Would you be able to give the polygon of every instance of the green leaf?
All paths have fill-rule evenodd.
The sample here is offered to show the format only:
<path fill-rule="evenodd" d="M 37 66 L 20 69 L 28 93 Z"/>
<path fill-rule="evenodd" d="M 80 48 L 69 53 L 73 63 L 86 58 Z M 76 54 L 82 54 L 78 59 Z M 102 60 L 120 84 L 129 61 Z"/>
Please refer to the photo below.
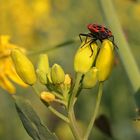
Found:
<path fill-rule="evenodd" d="M 140 108 L 140 87 L 138 90 L 134 95 L 135 101 L 138 108 Z"/>
<path fill-rule="evenodd" d="M 21 98 L 21 97 L 14 96 L 15 101 L 15 105 L 19 116 L 22 122 L 24 127 L 29 135 L 30 136 L 34 139 L 32 140 L 58 140 L 54 133 L 51 133 L 49 129 L 45 126 L 42 123 L 40 119 L 32 107 L 29 101 L 26 100 Z"/>

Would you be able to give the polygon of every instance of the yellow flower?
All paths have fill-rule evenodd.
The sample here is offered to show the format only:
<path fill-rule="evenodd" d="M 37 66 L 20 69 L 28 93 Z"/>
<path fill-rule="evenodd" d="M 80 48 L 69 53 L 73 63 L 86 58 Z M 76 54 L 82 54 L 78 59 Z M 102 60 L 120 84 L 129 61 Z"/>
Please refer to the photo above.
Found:
<path fill-rule="evenodd" d="M 10 57 L 10 53 L 12 49 L 16 48 L 20 48 L 19 47 L 13 44 L 9 43 L 9 41 L 10 37 L 5 35 L 6 36 L 2 35 L 4 36 L 0 36 L 0 87 L 4 89 L 10 93 L 12 94 L 16 92 L 16 90 L 12 82 L 11 81 L 11 80 L 20 85 L 24 87 L 28 87 L 27 86 L 20 78 L 17 74 L 14 68 L 13 63 Z M 21 50 L 25 51 L 22 47 Z"/>

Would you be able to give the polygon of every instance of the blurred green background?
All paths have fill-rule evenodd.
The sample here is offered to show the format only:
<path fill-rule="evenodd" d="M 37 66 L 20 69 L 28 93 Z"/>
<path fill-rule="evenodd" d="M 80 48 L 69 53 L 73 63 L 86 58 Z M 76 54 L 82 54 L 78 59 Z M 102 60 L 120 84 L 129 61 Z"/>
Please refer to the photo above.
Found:
<path fill-rule="evenodd" d="M 32 52 L 37 51 L 41 49 L 53 47 L 58 44 L 72 39 L 78 37 L 79 33 L 84 33 L 88 32 L 86 25 L 89 23 L 94 23 L 105 24 L 102 15 L 101 10 L 98 4 L 97 0 L 26 0 L 0 0 L 0 35 L 10 35 L 12 43 L 19 45 L 27 49 L 27 51 Z M 108 140 L 112 139 L 117 140 L 140 140 L 140 124 L 129 120 L 135 116 L 134 114 L 135 106 L 132 88 L 120 60 L 118 54 L 116 59 L 117 63 L 110 78 L 105 84 L 103 97 L 99 114 L 105 114 L 110 122 L 113 138 L 110 138 L 103 133 L 96 127 L 93 130 L 90 140 L 94 139 L 103 140 Z M 140 69 L 140 59 L 139 55 L 140 49 L 140 2 L 136 0 L 113 0 L 114 6 L 123 29 L 126 38 L 131 48 L 130 48 Z M 0 140 L 31 140 L 24 129 L 16 112 L 14 103 L 9 94 L 0 88 Z M 54 130 L 61 140 L 72 140 L 71 135 L 67 128 L 66 124 L 61 121 L 51 114 L 47 108 L 41 103 L 34 93 L 31 88 L 25 89 L 17 86 L 17 94 L 30 100 L 39 115 L 42 119 L 49 127 L 53 132 Z M 80 40 L 73 44 L 48 52 L 50 60 L 50 64 L 57 63 L 61 65 L 65 70 L 66 73 L 70 73 L 74 78 L 73 65 L 73 58 L 76 50 L 80 44 Z M 89 119 L 94 106 L 97 88 L 89 90 L 83 90 L 76 107 L 76 114 L 80 124 L 84 128 Z M 39 55 L 30 55 L 31 60 L 33 61 L 35 65 Z M 106 9 L 107 5 L 105 5 Z"/>

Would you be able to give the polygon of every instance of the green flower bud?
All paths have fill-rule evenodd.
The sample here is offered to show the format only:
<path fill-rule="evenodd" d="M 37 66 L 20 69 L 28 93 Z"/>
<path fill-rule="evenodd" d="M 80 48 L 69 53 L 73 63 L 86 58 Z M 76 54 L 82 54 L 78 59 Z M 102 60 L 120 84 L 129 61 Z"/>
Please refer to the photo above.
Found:
<path fill-rule="evenodd" d="M 33 85 L 36 81 L 36 76 L 34 67 L 30 60 L 18 49 L 13 49 L 11 52 L 11 56 L 14 64 L 15 66 L 16 71 L 17 73 L 20 77 L 26 84 Z"/>
<path fill-rule="evenodd" d="M 95 86 L 97 82 L 97 75 L 98 71 L 96 67 L 94 67 L 90 69 L 85 75 L 83 79 L 82 86 L 83 84 L 83 88 L 91 88 Z"/>
<path fill-rule="evenodd" d="M 83 42 L 80 47 L 76 53 L 74 60 L 74 68 L 76 72 L 85 73 L 90 69 L 94 61 L 98 51 L 98 47 L 96 43 L 91 43 L 93 44 L 87 43 L 84 45 L 85 42 Z M 93 49 L 93 53 L 92 51 Z"/>
<path fill-rule="evenodd" d="M 47 84 L 47 76 L 50 70 L 48 58 L 47 54 L 41 54 L 39 57 L 38 68 L 37 66 L 37 71 L 36 71 L 40 82 L 43 84 Z"/>
<path fill-rule="evenodd" d="M 52 83 L 57 84 L 63 83 L 65 78 L 65 74 L 63 70 L 60 65 L 56 64 L 54 64 L 51 69 L 51 77 Z"/>
<path fill-rule="evenodd" d="M 109 76 L 112 70 L 114 62 L 114 47 L 111 41 L 110 41 L 106 39 L 107 40 L 104 40 L 100 49 L 100 51 L 97 57 L 96 63 L 95 65 L 98 70 L 98 80 L 101 81 L 105 81 Z"/>

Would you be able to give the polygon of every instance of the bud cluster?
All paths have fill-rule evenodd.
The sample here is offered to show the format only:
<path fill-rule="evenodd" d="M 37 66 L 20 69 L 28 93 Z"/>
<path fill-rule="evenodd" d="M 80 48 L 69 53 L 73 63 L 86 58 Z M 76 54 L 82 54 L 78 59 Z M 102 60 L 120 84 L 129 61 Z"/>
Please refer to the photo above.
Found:
<path fill-rule="evenodd" d="M 31 61 L 26 57 L 24 53 L 17 49 L 14 49 L 11 54 L 12 59 L 15 65 L 15 68 L 17 72 L 20 77 L 26 84 L 31 85 L 31 86 L 35 84 L 37 80 L 42 84 L 46 86 L 46 91 L 41 92 L 40 97 L 40 98 L 43 102 L 47 102 L 47 104 L 49 104 L 55 101 L 63 104 L 67 106 L 69 101 L 72 88 L 75 85 L 72 85 L 72 80 L 69 74 L 66 74 L 61 66 L 57 64 L 52 64 L 54 65 L 50 66 L 48 56 L 47 54 L 40 54 L 38 61 L 38 64 L 36 70 L 35 69 Z M 74 61 L 74 68 L 76 72 L 82 74 L 82 78 L 80 81 L 80 88 L 78 89 L 87 88 L 91 88 L 95 86 L 98 81 L 100 82 L 104 82 L 109 76 L 112 70 L 114 62 L 114 48 L 112 42 L 108 40 L 103 40 L 103 41 L 100 48 L 96 43 L 91 43 L 87 39 L 87 42 L 83 42 L 79 49 L 77 50 Z"/>
<path fill-rule="evenodd" d="M 103 82 L 108 79 L 109 76 L 112 70 L 114 62 L 114 47 L 111 41 L 104 39 L 102 43 L 100 48 L 96 43 L 88 43 L 84 42 L 82 43 L 82 47 L 80 47 L 76 53 L 74 63 L 74 67 L 76 72 L 81 73 L 84 75 L 83 82 L 82 81 L 83 88 L 91 88 L 95 86 L 97 81 L 102 82 Z M 83 47 L 83 43 L 85 44 Z"/>
<path fill-rule="evenodd" d="M 11 54 L 11 57 L 13 61 L 17 72 L 20 77 L 26 84 L 30 85 L 34 85 L 38 79 L 39 82 L 47 87 L 46 91 L 41 92 L 40 95 L 40 99 L 48 103 L 55 101 L 63 100 L 68 101 L 69 94 L 71 87 L 72 82 L 71 81 L 71 76 L 70 78 L 69 74 L 66 74 L 61 66 L 57 64 L 53 64 L 50 68 L 48 56 L 47 54 L 41 54 L 39 57 L 37 68 L 36 71 L 31 61 L 26 57 L 24 53 L 17 49 L 14 49 Z M 58 99 L 60 100 L 57 100 Z"/>

